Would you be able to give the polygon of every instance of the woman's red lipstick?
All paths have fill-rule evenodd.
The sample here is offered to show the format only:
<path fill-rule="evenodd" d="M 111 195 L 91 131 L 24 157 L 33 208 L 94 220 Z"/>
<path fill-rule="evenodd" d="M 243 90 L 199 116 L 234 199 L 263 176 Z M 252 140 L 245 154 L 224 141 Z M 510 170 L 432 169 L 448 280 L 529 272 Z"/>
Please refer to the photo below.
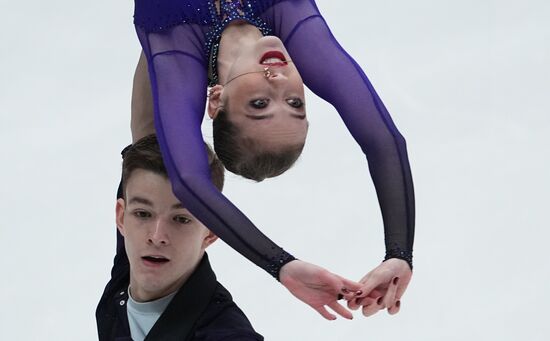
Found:
<path fill-rule="evenodd" d="M 269 51 L 262 55 L 262 56 L 260 60 L 260 64 L 264 65 L 275 66 L 284 66 L 288 64 L 285 57 L 283 53 L 279 51 Z M 266 60 L 271 58 L 276 58 L 281 60 L 280 62 L 270 63 L 264 63 L 265 59 Z"/>

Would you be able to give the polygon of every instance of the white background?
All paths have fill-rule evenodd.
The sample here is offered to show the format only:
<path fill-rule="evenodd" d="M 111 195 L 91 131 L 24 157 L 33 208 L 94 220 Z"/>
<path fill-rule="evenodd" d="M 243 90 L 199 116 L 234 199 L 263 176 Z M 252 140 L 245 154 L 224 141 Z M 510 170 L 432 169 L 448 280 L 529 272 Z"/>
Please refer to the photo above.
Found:
<path fill-rule="evenodd" d="M 318 0 L 318 5 L 339 41 L 366 71 L 407 141 L 415 184 L 417 207 L 414 277 L 397 316 L 382 313 L 367 319 L 357 312 L 354 320 L 325 321 L 307 306 L 293 298 L 281 285 L 220 241 L 209 250 L 218 277 L 267 340 L 548 340 L 548 314 L 550 281 L 548 203 L 550 162 L 548 149 L 550 78 L 550 3 L 546 1 L 431 0 L 345 1 Z M 132 26 L 132 1 L 0 1 L 0 52 L 0 243 L 0 340 L 95 340 L 96 336 L 94 309 L 108 278 L 115 247 L 114 204 L 120 169 L 119 151 L 129 143 L 129 107 L 131 79 L 140 48 Z M 299 257 L 357 281 L 380 262 L 384 252 L 380 213 L 364 157 L 345 129 L 333 107 L 309 94 L 310 135 L 302 159 L 287 175 L 257 185 L 229 175 L 226 194 L 272 239 Z M 205 136 L 211 136 L 209 122 L 205 121 Z"/>

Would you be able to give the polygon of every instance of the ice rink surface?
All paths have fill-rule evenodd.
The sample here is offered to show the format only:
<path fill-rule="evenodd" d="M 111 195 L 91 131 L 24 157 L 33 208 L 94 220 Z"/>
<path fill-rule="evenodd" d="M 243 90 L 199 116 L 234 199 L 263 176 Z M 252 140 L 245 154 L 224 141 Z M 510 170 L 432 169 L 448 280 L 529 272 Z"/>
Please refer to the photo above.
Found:
<path fill-rule="evenodd" d="M 318 5 L 339 41 L 364 69 L 406 139 L 415 183 L 417 213 L 414 276 L 396 317 L 382 312 L 368 319 L 356 312 L 354 321 L 327 321 L 290 295 L 281 285 L 219 240 L 208 252 L 219 279 L 231 292 L 258 331 L 268 340 L 302 341 L 367 340 L 461 341 L 466 340 L 548 341 L 550 293 L 548 194 L 550 190 L 550 158 L 548 138 L 550 131 L 550 23 L 550 2 L 540 0 L 516 1 L 340 1 L 318 0 Z M 132 24 L 132 1 L 45 1 L 1 2 L 0 139 L 2 162 L 0 173 L 0 239 L 4 256 L 0 258 L 0 340 L 96 340 L 94 309 L 107 281 L 115 248 L 115 193 L 120 175 L 120 150 L 130 142 L 129 117 L 131 79 L 140 49 Z M 229 175 L 225 194 L 271 238 L 298 257 L 357 281 L 380 262 L 384 254 L 381 216 L 365 159 L 332 107 L 308 92 L 309 135 L 304 154 L 296 166 L 282 177 L 257 184 Z M 204 135 L 211 138 L 210 121 L 204 120 Z"/>

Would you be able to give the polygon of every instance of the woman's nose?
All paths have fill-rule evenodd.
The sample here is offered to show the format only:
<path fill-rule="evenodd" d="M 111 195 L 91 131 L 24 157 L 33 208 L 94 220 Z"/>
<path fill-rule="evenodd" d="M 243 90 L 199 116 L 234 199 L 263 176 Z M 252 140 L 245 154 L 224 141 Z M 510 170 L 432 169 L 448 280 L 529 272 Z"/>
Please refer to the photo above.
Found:
<path fill-rule="evenodd" d="M 268 78 L 271 81 L 279 81 L 286 80 L 287 78 L 285 74 L 279 71 L 272 71 Z"/>

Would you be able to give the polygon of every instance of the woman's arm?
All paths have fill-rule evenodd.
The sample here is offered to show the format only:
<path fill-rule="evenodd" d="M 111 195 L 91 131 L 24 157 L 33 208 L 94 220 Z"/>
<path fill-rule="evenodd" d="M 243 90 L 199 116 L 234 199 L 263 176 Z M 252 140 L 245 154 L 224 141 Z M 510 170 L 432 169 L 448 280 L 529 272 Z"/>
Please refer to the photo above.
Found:
<path fill-rule="evenodd" d="M 388 112 L 361 68 L 339 44 L 332 34 L 324 19 L 320 14 L 313 0 L 282 1 L 263 13 L 263 18 L 283 41 L 307 86 L 316 94 L 330 103 L 335 107 L 352 135 L 367 157 L 369 168 L 376 190 L 383 218 L 386 250 L 385 261 L 360 280 L 363 285 L 361 294 L 349 301 L 349 309 L 356 309 L 362 305 L 364 315 L 368 316 L 386 307 L 390 313 L 395 313 L 399 310 L 400 300 L 410 280 L 412 273 L 412 255 L 414 235 L 415 207 L 413 186 L 405 140 L 394 124 Z"/>
<path fill-rule="evenodd" d="M 296 65 L 305 83 L 312 91 L 335 107 L 352 135 L 362 149 L 367 158 L 370 172 L 376 189 L 384 223 L 386 254 L 385 259 L 394 258 L 404 259 L 412 269 L 412 253 L 414 234 L 415 211 L 413 186 L 405 140 L 398 130 L 385 107 L 362 69 L 338 43 L 317 8 L 313 0 L 282 1 L 264 13 L 264 19 L 275 29 L 276 33 L 283 41 L 293 61 Z"/>
<path fill-rule="evenodd" d="M 144 53 L 146 57 L 153 101 L 155 130 L 174 192 L 183 205 L 204 224 L 237 251 L 272 275 L 278 277 L 281 267 L 294 258 L 260 232 L 248 218 L 241 212 L 212 184 L 201 129 L 205 106 L 207 81 L 206 70 L 201 41 L 196 40 L 201 37 L 191 25 L 181 25 L 159 33 L 148 33 L 138 30 Z"/>
<path fill-rule="evenodd" d="M 172 36 L 183 27 L 177 27 L 164 34 L 156 34 L 150 35 L 138 30 L 148 65 L 154 109 L 156 131 L 163 157 L 175 194 L 185 207 L 204 224 L 234 249 L 281 281 L 284 286 L 295 296 L 312 307 L 327 319 L 336 319 L 335 315 L 327 312 L 326 305 L 342 316 L 350 319 L 352 314 L 336 301 L 340 292 L 350 299 L 355 296 L 355 292 L 361 285 L 343 278 L 324 269 L 305 262 L 296 260 L 264 235 L 212 184 L 200 128 L 205 106 L 206 75 L 204 63 L 191 50 L 171 45 L 174 41 L 178 42 L 185 41 L 179 36 Z M 150 109 L 137 106 L 138 111 Z M 147 88 L 141 84 L 140 89 Z"/>
<path fill-rule="evenodd" d="M 143 51 L 140 55 L 138 63 L 135 72 L 133 82 L 131 104 L 131 123 L 132 143 L 133 143 L 146 136 L 155 133 L 154 120 L 154 108 L 151 88 L 150 84 L 147 64 L 147 60 Z"/>

